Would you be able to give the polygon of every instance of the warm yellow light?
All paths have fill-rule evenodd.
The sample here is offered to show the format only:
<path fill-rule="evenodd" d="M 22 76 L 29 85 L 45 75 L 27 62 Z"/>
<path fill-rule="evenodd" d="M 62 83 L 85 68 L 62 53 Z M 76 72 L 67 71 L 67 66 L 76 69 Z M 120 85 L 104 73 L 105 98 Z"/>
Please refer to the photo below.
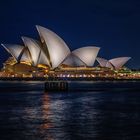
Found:
<path fill-rule="evenodd" d="M 31 66 L 31 62 L 27 61 L 22 61 L 19 63 L 24 64 Z"/>
<path fill-rule="evenodd" d="M 46 65 L 42 64 L 38 64 L 37 67 L 39 68 L 48 69 L 50 68 Z"/>

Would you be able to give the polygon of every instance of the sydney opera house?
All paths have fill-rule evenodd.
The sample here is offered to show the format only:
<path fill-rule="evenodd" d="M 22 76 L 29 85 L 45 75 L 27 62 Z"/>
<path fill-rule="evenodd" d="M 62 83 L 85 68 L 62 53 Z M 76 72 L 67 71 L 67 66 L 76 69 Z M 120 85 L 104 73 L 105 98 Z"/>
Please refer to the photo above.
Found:
<path fill-rule="evenodd" d="M 114 76 L 118 75 L 118 71 L 120 71 L 125 68 L 124 67 L 125 63 L 131 58 L 129 57 L 121 57 L 108 60 L 101 58 L 97 57 L 99 52 L 100 48 L 95 46 L 88 46 L 82 47 L 72 51 L 70 49 L 64 41 L 64 40 L 60 38 L 57 34 L 48 29 L 38 25 L 36 27 L 39 34 L 40 40 L 40 41 L 27 37 L 22 37 L 23 43 L 25 45 L 9 44 L 1 44 L 11 56 L 4 62 L 3 67 L 0 74 L 1 77 L 47 77 L 51 76 L 56 77 L 97 77 Z M 95 61 L 97 60 L 98 64 L 95 68 Z"/>

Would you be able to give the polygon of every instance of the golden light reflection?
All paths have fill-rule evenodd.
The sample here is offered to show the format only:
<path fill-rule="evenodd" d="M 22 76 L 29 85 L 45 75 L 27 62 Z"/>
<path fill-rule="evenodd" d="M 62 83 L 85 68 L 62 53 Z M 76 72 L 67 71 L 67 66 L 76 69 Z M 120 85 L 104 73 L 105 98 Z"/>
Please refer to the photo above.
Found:
<path fill-rule="evenodd" d="M 42 96 L 42 101 L 41 99 L 42 107 L 41 105 L 42 109 L 41 107 L 42 115 L 42 122 L 39 126 L 39 133 L 42 133 L 40 134 L 46 138 L 44 139 L 50 140 L 54 140 L 53 136 L 49 131 L 49 129 L 53 128 L 52 120 L 50 119 L 52 119 L 51 116 L 50 103 L 50 99 L 48 93 L 44 93 Z"/>
<path fill-rule="evenodd" d="M 50 114 L 51 116 L 50 103 L 50 99 L 47 93 L 44 93 L 42 100 L 42 118 L 44 121 L 45 122 L 40 125 L 40 129 L 48 129 L 53 127 L 51 120 Z"/>

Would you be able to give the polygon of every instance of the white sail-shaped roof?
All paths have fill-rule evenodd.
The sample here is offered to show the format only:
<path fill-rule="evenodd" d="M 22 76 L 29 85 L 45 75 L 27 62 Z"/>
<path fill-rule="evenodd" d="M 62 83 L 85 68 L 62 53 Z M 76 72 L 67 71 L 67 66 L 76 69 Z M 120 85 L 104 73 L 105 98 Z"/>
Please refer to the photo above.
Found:
<path fill-rule="evenodd" d="M 26 46 L 25 48 L 21 54 L 20 55 L 20 61 L 27 61 L 32 63 L 31 53 L 30 52 L 28 48 Z"/>
<path fill-rule="evenodd" d="M 27 46 L 31 54 L 31 57 L 34 65 L 36 65 L 41 62 L 39 61 L 42 59 L 43 61 L 42 65 L 43 64 L 47 64 L 48 66 L 48 60 L 46 56 L 44 55 L 43 54 L 43 53 L 40 46 L 42 45 L 38 43 L 40 42 L 37 42 L 36 40 L 26 37 L 22 37 L 23 43 L 24 41 L 25 46 Z M 39 58 L 42 57 L 43 57 L 43 58 Z"/>
<path fill-rule="evenodd" d="M 114 69 L 119 69 L 120 68 L 130 59 L 132 58 L 130 57 L 117 57 L 119 58 L 115 58 L 108 61 L 116 68 Z"/>
<path fill-rule="evenodd" d="M 39 32 L 42 43 L 45 43 L 46 45 L 46 49 L 43 45 L 42 48 L 42 50 L 46 52 L 45 53 L 48 58 L 50 62 L 50 66 L 53 68 L 55 68 L 60 64 L 61 64 L 64 59 L 70 54 L 70 51 L 67 45 L 66 44 L 60 37 L 50 30 L 45 28 L 41 26 L 36 25 L 38 26 L 36 26 L 38 31 Z"/>
<path fill-rule="evenodd" d="M 49 66 L 49 62 L 48 59 L 45 54 L 44 51 L 40 50 L 39 59 L 38 60 L 38 64 L 44 64 Z"/>
<path fill-rule="evenodd" d="M 107 69 L 108 68 L 115 69 L 115 67 L 112 63 L 108 61 L 106 64 Z"/>
<path fill-rule="evenodd" d="M 131 60 L 131 57 L 120 57 L 108 60 L 101 58 L 97 57 L 99 58 L 96 58 L 96 59 L 100 65 L 100 66 L 105 67 L 116 69 L 118 69 L 122 67 L 130 58 Z"/>
<path fill-rule="evenodd" d="M 15 44 L 0 44 L 15 58 L 18 62 L 18 58 L 24 48 L 24 46 Z"/>
<path fill-rule="evenodd" d="M 99 47 L 89 46 L 85 47 L 84 47 L 74 50 L 72 53 L 78 57 L 88 66 L 93 66 L 98 53 L 100 49 Z"/>
<path fill-rule="evenodd" d="M 100 65 L 102 67 L 106 67 L 108 60 L 105 60 L 107 59 L 97 57 L 96 59 Z"/>
<path fill-rule="evenodd" d="M 79 58 L 73 54 L 71 53 L 63 62 L 62 64 L 65 64 L 71 66 L 86 66 L 86 64 L 79 59 L 81 58 Z"/>

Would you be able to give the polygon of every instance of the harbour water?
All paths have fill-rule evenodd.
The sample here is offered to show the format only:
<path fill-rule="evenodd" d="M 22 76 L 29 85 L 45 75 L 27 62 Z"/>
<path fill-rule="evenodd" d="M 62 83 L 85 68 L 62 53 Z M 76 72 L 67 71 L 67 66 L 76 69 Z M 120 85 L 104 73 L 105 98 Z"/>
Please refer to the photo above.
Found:
<path fill-rule="evenodd" d="M 126 87 L 122 90 L 118 87 L 111 87 L 112 85 L 106 83 L 102 83 L 101 86 L 96 85 L 96 90 L 93 90 L 93 86 L 95 89 L 95 82 L 90 82 L 70 83 L 71 88 L 77 87 L 75 88 L 79 90 L 72 90 L 64 92 L 50 92 L 44 91 L 44 82 L 16 82 L 10 81 L 12 82 L 0 82 L 0 140 L 94 140 L 140 140 L 140 90 L 137 89 L 140 87 L 140 82 L 133 83 L 125 82 Z M 133 85 L 137 85 L 136 87 Z"/>

